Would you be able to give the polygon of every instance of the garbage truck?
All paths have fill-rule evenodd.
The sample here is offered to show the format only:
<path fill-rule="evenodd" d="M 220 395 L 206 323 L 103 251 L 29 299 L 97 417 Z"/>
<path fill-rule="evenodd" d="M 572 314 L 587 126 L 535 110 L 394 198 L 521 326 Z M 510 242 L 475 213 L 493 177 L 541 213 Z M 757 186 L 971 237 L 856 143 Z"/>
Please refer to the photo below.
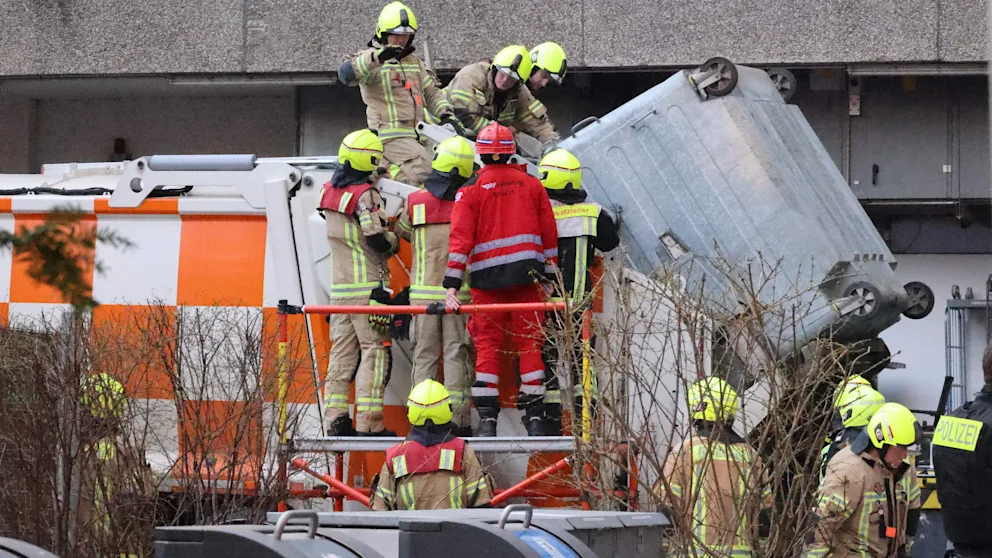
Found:
<path fill-rule="evenodd" d="M 47 213 L 67 205 L 84 214 L 83 226 L 111 229 L 131 241 L 131 248 L 97 245 L 88 272 L 98 307 L 92 312 L 92 326 L 117 325 L 129 356 L 138 356 L 153 322 L 170 329 L 177 343 L 155 349 L 171 352 L 167 362 L 140 366 L 141 376 L 124 380 L 142 439 L 140 446 L 163 491 L 177 490 L 192 478 L 212 490 L 249 495 L 277 479 L 272 472 L 303 451 L 333 453 L 336 460 L 319 462 L 318 468 L 335 468 L 348 485 L 364 490 L 382 464 L 381 447 L 399 440 L 328 440 L 322 435 L 322 387 L 329 351 L 329 326 L 321 314 L 288 315 L 288 350 L 275 350 L 280 304 L 294 308 L 328 305 L 330 263 L 325 224 L 316 208 L 321 187 L 329 181 L 337 160 L 333 157 L 259 158 L 249 154 L 230 155 L 153 155 L 122 163 L 47 163 L 40 174 L 0 175 L 0 221 L 7 230 L 39 224 Z M 623 250 L 617 262 L 626 284 L 650 290 L 661 268 L 682 276 L 685 292 L 702 291 L 723 310 L 741 304 L 735 283 L 712 266 L 717 253 L 738 260 L 761 255 L 783 269 L 804 269 L 812 284 L 799 301 L 813 310 L 796 323 L 771 322 L 766 330 L 745 332 L 749 343 L 765 348 L 766 358 L 797 349 L 826 332 L 846 341 L 879 343 L 878 334 L 903 316 L 920 319 L 933 307 L 933 294 L 922 284 L 898 285 L 894 277 L 895 260 L 797 107 L 785 103 L 766 73 L 716 58 L 694 69 L 679 72 L 606 115 L 580 122 L 560 145 L 580 158 L 589 197 L 620 216 Z M 31 280 L 25 261 L 5 252 L 0 255 L 0 313 L 12 327 L 31 329 L 69 309 L 58 293 Z M 548 440 L 524 440 L 520 420 L 500 420 L 500 438 L 492 446 L 505 454 L 489 461 L 498 485 L 507 486 L 547 464 L 535 459 L 540 450 L 566 452 L 575 446 Z M 410 387 L 410 346 L 396 341 L 385 404 L 386 426 L 402 435 L 408 431 L 404 406 Z M 416 187 L 382 179 L 387 214 L 397 216 Z M 324 483 L 291 467 L 287 481 L 297 495 L 327 495 Z M 397 293 L 408 283 L 409 245 L 390 261 L 391 287 Z M 735 356 L 743 390 L 760 374 L 762 359 L 738 351 Z M 606 281 L 593 320 L 603 327 L 618 299 Z M 653 367 L 669 357 L 661 340 L 631 349 L 658 352 L 641 361 Z M 232 465 L 238 441 L 250 440 L 249 462 Z M 289 384 L 280 390 L 272 380 L 287 359 Z M 504 413 L 517 419 L 511 393 L 500 394 Z M 258 405 L 258 420 L 231 420 Z M 515 390 L 511 362 L 500 385 Z M 197 429 L 210 430 L 210 443 L 195 443 Z M 443 139 L 443 129 L 423 129 L 434 140 Z M 179 355 L 177 345 L 192 343 Z M 623 397 L 639 396 L 633 387 Z M 647 416 L 642 421 L 670 420 Z"/>

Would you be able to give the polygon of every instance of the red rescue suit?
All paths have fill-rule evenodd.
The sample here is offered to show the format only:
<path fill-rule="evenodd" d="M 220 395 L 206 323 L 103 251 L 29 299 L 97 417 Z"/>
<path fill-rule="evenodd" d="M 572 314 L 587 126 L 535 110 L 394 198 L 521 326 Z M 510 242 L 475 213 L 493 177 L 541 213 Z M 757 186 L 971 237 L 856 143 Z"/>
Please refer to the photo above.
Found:
<path fill-rule="evenodd" d="M 549 199 L 541 183 L 526 173 L 524 165 L 486 165 L 479 173 L 475 183 L 459 190 L 453 212 L 447 269 L 443 284 L 445 288 L 460 288 L 467 267 L 472 299 L 475 304 L 541 302 L 544 298 L 541 288 L 535 281 L 557 272 L 558 249 L 557 227 Z M 509 331 L 519 356 L 521 384 L 520 404 L 543 402 L 545 370 L 541 353 L 544 312 L 473 314 L 469 322 L 469 329 L 477 350 L 476 379 L 471 390 L 476 408 L 498 409 L 498 389 L 499 355 L 504 332 Z"/>

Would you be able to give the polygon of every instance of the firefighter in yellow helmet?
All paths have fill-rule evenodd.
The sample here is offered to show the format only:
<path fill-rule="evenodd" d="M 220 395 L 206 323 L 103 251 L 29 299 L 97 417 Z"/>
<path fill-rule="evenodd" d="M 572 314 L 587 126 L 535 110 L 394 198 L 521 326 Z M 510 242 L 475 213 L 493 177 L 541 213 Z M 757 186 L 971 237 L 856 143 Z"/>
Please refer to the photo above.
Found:
<path fill-rule="evenodd" d="M 865 429 L 851 445 L 840 450 L 830 462 L 820 487 L 817 509 L 817 524 L 805 554 L 806 558 L 836 557 L 881 558 L 910 556 L 921 507 L 919 486 L 914 465 L 907 461 L 910 447 L 916 445 L 921 439 L 920 427 L 912 412 L 902 405 L 890 402 L 883 405 L 873 414 Z"/>
<path fill-rule="evenodd" d="M 408 398 L 408 415 L 412 428 L 405 441 L 387 450 L 385 465 L 372 481 L 370 502 L 372 509 L 377 511 L 442 509 L 487 507 L 493 496 L 492 479 L 484 470 L 477 456 L 463 439 L 454 435 L 451 422 L 452 412 L 449 393 L 441 383 L 428 379 L 414 386 Z"/>
<path fill-rule="evenodd" d="M 563 149 L 555 149 L 542 159 L 539 166 L 539 177 L 550 199 L 557 227 L 559 268 L 562 276 L 561 285 L 555 280 L 555 300 L 569 298 L 575 311 L 570 318 L 573 322 L 573 331 L 581 331 L 583 308 L 591 302 L 590 294 L 593 290 L 588 269 L 593 265 L 595 251 L 609 252 L 620 244 L 616 225 L 608 212 L 595 202 L 587 200 L 586 191 L 581 187 L 582 175 L 580 162 L 574 155 Z M 577 343 L 572 349 L 571 365 L 567 371 L 558 366 L 560 352 L 554 341 L 555 335 L 549 335 L 544 349 L 548 367 L 556 371 L 546 384 L 545 403 L 550 430 L 546 435 L 561 435 L 561 375 L 574 386 L 574 417 L 581 417 L 583 396 L 582 373 L 582 346 Z M 550 322 L 551 327 L 562 327 L 565 316 L 560 315 Z M 596 388 L 595 373 L 593 373 L 593 398 L 589 405 L 594 408 Z M 582 422 L 575 420 L 577 426 Z"/>
<path fill-rule="evenodd" d="M 424 121 L 425 109 L 460 133 L 464 131 L 450 104 L 443 96 L 436 77 L 414 53 L 414 37 L 419 28 L 413 10 L 401 2 L 392 2 L 383 8 L 378 18 L 375 36 L 368 44 L 367 48 L 346 58 L 339 67 L 339 79 L 346 84 L 359 86 L 365 104 L 369 129 L 377 131 L 383 143 L 385 165 L 392 179 L 411 185 L 419 185 L 429 173 L 430 156 L 416 130 L 418 122 Z"/>
<path fill-rule="evenodd" d="M 727 383 L 718 377 L 709 377 L 698 381 L 689 388 L 688 407 L 695 433 L 669 453 L 655 491 L 663 506 L 668 508 L 683 540 L 694 546 L 698 556 L 750 556 L 752 545 L 758 536 L 759 512 L 771 506 L 771 492 L 763 477 L 762 464 L 754 449 L 732 430 L 732 425 L 739 406 L 737 392 Z"/>
<path fill-rule="evenodd" d="M 530 79 L 528 81 L 528 86 L 532 92 L 536 92 L 552 82 L 560 86 L 563 82 L 567 69 L 567 59 L 565 51 L 557 42 L 545 42 L 531 49 L 530 53 L 533 67 Z"/>
<path fill-rule="evenodd" d="M 829 443 L 825 445 L 822 451 L 821 468 L 821 480 L 825 473 L 827 464 L 838 451 L 851 444 L 864 429 L 875 412 L 886 402 L 884 396 L 869 385 L 855 382 L 848 382 L 835 402 L 835 407 L 840 418 L 842 427 L 831 435 Z"/>
<path fill-rule="evenodd" d="M 452 212 L 457 192 L 473 175 L 475 165 L 473 144 L 459 135 L 443 140 L 437 147 L 432 164 L 432 171 L 424 181 L 424 188 L 408 197 L 406 210 L 402 213 L 398 222 L 402 236 L 411 242 L 412 254 L 410 304 L 425 305 L 444 302 L 446 291 L 442 285 L 447 265 Z M 413 317 L 411 340 L 414 345 L 412 374 L 414 385 L 428 379 L 437 379 L 442 350 L 444 357 L 444 384 L 450 393 L 455 425 L 458 435 L 471 436 L 470 388 L 474 378 L 474 364 L 471 358 L 471 341 L 467 329 L 467 316 L 460 314 L 431 315 L 425 314 Z M 460 290 L 460 297 L 466 304 L 470 299 L 467 281 Z"/>
<path fill-rule="evenodd" d="M 339 166 L 323 189 L 318 207 L 326 221 L 331 263 L 330 300 L 336 305 L 390 304 L 387 288 L 389 282 L 388 258 L 398 251 L 399 239 L 389 228 L 383 200 L 377 183 L 383 156 L 383 144 L 371 130 L 365 129 L 347 134 L 339 149 Z M 390 349 L 389 318 L 384 315 L 337 314 L 329 316 L 332 342 L 325 393 L 325 424 L 329 436 L 365 435 L 394 436 L 393 432 L 386 430 L 383 423 L 383 396 L 390 375 L 392 360 Z M 355 428 L 349 416 L 348 394 L 351 381 L 355 381 Z"/>
<path fill-rule="evenodd" d="M 136 542 L 123 535 L 132 531 L 131 521 L 140 522 L 143 516 L 151 512 L 154 502 L 155 484 L 143 456 L 135 455 L 134 448 L 125 443 L 122 437 L 122 428 L 128 405 L 125 389 L 122 383 L 108 373 L 97 373 L 88 376 L 83 382 L 79 399 L 83 423 L 80 432 L 80 488 L 79 525 L 95 528 L 100 533 L 92 535 L 102 540 L 102 544 L 121 549 L 118 555 L 122 558 L 137 557 L 128 550 L 136 550 Z M 119 513 L 126 507 L 128 513 Z M 114 536 L 119 540 L 108 540 Z"/>
<path fill-rule="evenodd" d="M 545 112 L 532 105 L 536 101 L 526 85 L 532 74 L 533 64 L 530 53 L 524 46 L 512 45 L 502 49 L 491 61 L 482 61 L 462 67 L 443 91 L 452 106 L 457 117 L 468 131 L 469 136 L 474 138 L 483 127 L 494 121 L 510 128 L 514 133 L 522 132 L 534 137 L 547 147 L 561 139 Z"/>

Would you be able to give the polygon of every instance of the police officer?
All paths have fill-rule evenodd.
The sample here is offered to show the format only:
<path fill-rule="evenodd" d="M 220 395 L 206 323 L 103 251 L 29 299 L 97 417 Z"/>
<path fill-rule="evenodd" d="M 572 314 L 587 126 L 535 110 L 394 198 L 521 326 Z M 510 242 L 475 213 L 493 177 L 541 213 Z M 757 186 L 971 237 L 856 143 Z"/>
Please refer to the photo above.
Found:
<path fill-rule="evenodd" d="M 408 397 L 408 415 L 412 428 L 405 441 L 387 450 L 385 463 L 381 471 L 372 480 L 370 504 L 374 511 L 447 509 L 487 507 L 493 496 L 493 486 L 491 478 L 484 470 L 477 456 L 463 439 L 454 435 L 451 422 L 452 413 L 449 394 L 443 385 L 428 378 L 415 386 Z"/>
<path fill-rule="evenodd" d="M 326 221 L 331 261 L 330 300 L 337 305 L 390 304 L 389 296 L 384 287 L 389 284 L 388 258 L 398 250 L 399 242 L 397 235 L 390 231 L 377 181 L 379 176 L 378 166 L 383 157 L 383 144 L 372 131 L 365 129 L 347 134 L 339 149 L 339 166 L 323 189 L 318 207 Z M 382 315 L 336 314 L 330 316 L 332 346 L 329 359 L 324 418 L 330 436 L 359 435 L 395 436 L 383 427 L 384 394 L 392 366 L 388 317 Z M 354 428 L 349 415 L 348 393 L 352 380 L 356 381 L 355 398 L 356 415 Z"/>
<path fill-rule="evenodd" d="M 761 461 L 756 451 L 731 429 L 739 407 L 737 392 L 721 378 L 709 377 L 692 384 L 688 394 L 688 403 L 695 433 L 669 454 L 665 462 L 662 475 L 654 490 L 662 505 L 670 510 L 677 526 L 692 532 L 684 535 L 685 540 L 691 539 L 697 556 L 751 556 L 751 544 L 758 537 L 759 511 L 771 505 L 771 489 L 763 481 Z"/>
<path fill-rule="evenodd" d="M 909 448 L 920 440 L 920 427 L 911 411 L 898 403 L 886 403 L 874 413 L 865 430 L 850 446 L 842 449 L 831 459 L 819 491 L 817 510 L 817 524 L 805 554 L 805 558 L 837 557 L 893 558 L 910 556 L 921 507 L 919 484 L 913 464 L 907 461 Z"/>
<path fill-rule="evenodd" d="M 945 535 L 953 544 L 956 555 L 965 558 L 992 557 L 992 492 L 988 491 L 992 484 L 992 436 L 988 433 L 992 423 L 992 344 L 984 350 L 982 363 L 985 384 L 974 400 L 941 417 L 935 429 L 933 440 L 933 462 L 936 475 L 937 489 L 942 510 Z"/>
<path fill-rule="evenodd" d="M 425 305 L 444 302 L 446 292 L 442 284 L 447 266 L 451 217 L 457 192 L 472 177 L 474 166 L 474 148 L 470 140 L 455 135 L 441 142 L 436 149 L 431 172 L 424 182 L 424 188 L 408 197 L 406 210 L 402 213 L 398 222 L 402 236 L 412 243 L 410 305 Z M 451 313 L 443 315 L 418 315 L 413 317 L 411 339 L 414 345 L 412 374 L 414 386 L 426 379 L 437 379 L 443 349 L 444 360 L 444 384 L 451 395 L 451 404 L 454 415 L 452 420 L 461 435 L 471 436 L 470 389 L 474 376 L 471 342 L 467 329 L 467 315 Z M 465 281 L 459 293 L 462 302 L 468 303 L 471 297 Z"/>
<path fill-rule="evenodd" d="M 451 104 L 443 96 L 434 76 L 414 54 L 413 40 L 418 28 L 417 20 L 412 10 L 401 2 L 392 2 L 383 8 L 378 18 L 375 37 L 368 44 L 367 48 L 347 58 L 339 67 L 339 80 L 348 85 L 359 85 L 362 97 L 367 107 L 368 127 L 377 132 L 383 143 L 385 164 L 392 179 L 411 185 L 420 185 L 429 172 L 430 157 L 416 130 L 417 123 L 424 120 L 426 108 L 444 124 L 450 124 L 459 134 L 464 132 L 461 124 L 454 116 Z"/>
<path fill-rule="evenodd" d="M 565 149 L 555 149 L 542 159 L 539 166 L 539 176 L 551 202 L 557 226 L 559 267 L 561 274 L 561 284 L 556 286 L 556 299 L 570 298 L 574 312 L 571 318 L 573 325 L 572 331 L 580 331 L 584 307 L 592 303 L 589 296 L 593 289 L 589 269 L 592 264 L 595 250 L 606 252 L 615 249 L 619 244 L 619 238 L 615 224 L 610 215 L 597 203 L 587 200 L 587 193 L 581 188 L 582 174 L 580 161 Z M 547 406 L 549 435 L 561 435 L 561 391 L 559 374 L 551 374 L 546 386 L 545 402 Z M 580 417 L 583 405 L 582 364 L 581 344 L 575 344 L 571 364 L 565 372 L 557 368 L 575 388 L 574 411 L 576 417 Z M 558 348 L 551 337 L 546 344 L 546 359 L 552 367 L 558 360 Z M 595 380 L 593 386 L 593 397 L 589 407 L 595 407 Z M 557 327 L 562 315 L 550 325 Z"/>

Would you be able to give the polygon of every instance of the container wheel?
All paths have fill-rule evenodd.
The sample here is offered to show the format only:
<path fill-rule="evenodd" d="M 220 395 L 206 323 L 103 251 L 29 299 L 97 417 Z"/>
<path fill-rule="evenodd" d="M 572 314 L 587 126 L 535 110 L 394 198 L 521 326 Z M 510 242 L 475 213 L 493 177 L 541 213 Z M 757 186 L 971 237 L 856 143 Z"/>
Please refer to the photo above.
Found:
<path fill-rule="evenodd" d="M 933 291 L 924 283 L 916 281 L 905 284 L 904 288 L 914 302 L 911 306 L 901 313 L 908 318 L 913 319 L 921 319 L 929 315 L 935 305 L 935 299 Z"/>
<path fill-rule="evenodd" d="M 873 316 L 878 311 L 879 296 L 875 286 L 867 282 L 857 282 L 849 287 L 845 296 L 858 296 L 862 297 L 864 301 L 861 306 L 853 311 L 852 315 L 860 318 L 867 319 Z"/>
<path fill-rule="evenodd" d="M 707 72 L 712 71 L 716 72 L 718 79 L 704 88 L 707 95 L 714 97 L 721 97 L 730 93 L 735 89 L 738 79 L 738 72 L 736 66 L 728 59 L 721 57 L 712 57 L 699 67 L 699 72 Z"/>

